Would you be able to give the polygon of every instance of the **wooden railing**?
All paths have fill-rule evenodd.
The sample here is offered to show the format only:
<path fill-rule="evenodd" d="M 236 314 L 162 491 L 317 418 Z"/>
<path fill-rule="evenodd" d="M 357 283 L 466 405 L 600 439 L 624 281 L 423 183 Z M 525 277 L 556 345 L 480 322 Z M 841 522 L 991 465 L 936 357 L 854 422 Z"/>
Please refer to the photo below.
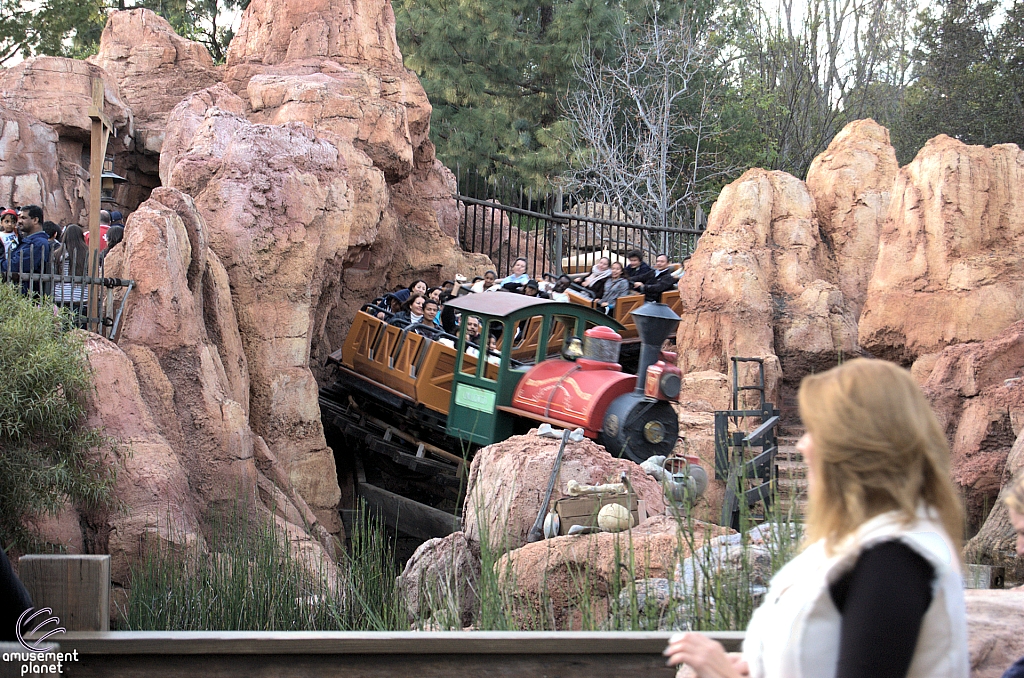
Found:
<path fill-rule="evenodd" d="M 662 653 L 671 634 L 667 632 L 77 632 L 55 637 L 61 652 L 78 651 L 78 660 L 64 665 L 64 673 L 74 677 L 126 677 L 167 678 L 285 676 L 292 678 L 343 676 L 355 678 L 466 678 L 554 676 L 565 678 L 675 677 L 675 669 L 667 667 Z M 738 650 L 744 634 L 737 632 L 709 633 L 732 651 Z"/>

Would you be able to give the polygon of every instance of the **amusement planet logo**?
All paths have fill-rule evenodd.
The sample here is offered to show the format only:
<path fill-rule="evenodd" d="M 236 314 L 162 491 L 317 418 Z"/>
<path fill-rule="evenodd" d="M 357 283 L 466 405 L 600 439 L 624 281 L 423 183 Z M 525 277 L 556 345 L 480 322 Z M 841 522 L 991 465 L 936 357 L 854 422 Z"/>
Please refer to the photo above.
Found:
<path fill-rule="evenodd" d="M 21 676 L 37 674 L 62 674 L 64 661 L 78 661 L 77 650 L 69 653 L 46 651 L 45 641 L 53 635 L 66 632 L 66 628 L 60 625 L 60 619 L 53 613 L 51 608 L 47 607 L 33 612 L 33 608 L 26 609 L 19 618 L 16 627 L 16 635 L 19 642 L 28 652 L 4 653 L 2 659 L 6 662 L 21 662 Z M 53 615 L 41 621 L 27 634 L 39 637 L 26 638 L 25 628 L 40 615 Z M 52 623 L 56 625 L 48 629 L 43 628 Z"/>

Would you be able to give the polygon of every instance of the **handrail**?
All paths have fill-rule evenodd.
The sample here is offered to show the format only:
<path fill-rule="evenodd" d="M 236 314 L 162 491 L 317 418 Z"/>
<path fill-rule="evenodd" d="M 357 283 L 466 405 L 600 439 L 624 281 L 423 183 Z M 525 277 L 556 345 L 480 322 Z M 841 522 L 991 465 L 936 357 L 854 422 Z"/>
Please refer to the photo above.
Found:
<path fill-rule="evenodd" d="M 548 214 L 527 210 L 513 206 L 486 200 L 482 200 L 466 196 L 456 193 L 454 197 L 459 201 L 468 204 L 485 206 L 525 216 L 528 216 L 548 221 L 561 222 L 562 220 L 556 216 Z"/>
<path fill-rule="evenodd" d="M 656 232 L 677 233 L 702 235 L 705 231 L 700 229 L 692 228 L 680 228 L 657 226 L 651 226 L 639 223 L 627 222 L 583 215 L 578 215 L 556 211 L 551 214 L 555 217 L 569 221 L 589 222 L 598 224 L 618 227 L 639 229 Z"/>

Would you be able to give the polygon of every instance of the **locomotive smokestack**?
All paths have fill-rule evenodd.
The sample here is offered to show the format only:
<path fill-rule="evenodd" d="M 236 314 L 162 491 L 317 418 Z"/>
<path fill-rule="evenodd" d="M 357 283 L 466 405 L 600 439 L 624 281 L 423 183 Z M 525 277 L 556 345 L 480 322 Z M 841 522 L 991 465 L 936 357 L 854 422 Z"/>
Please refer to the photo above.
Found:
<path fill-rule="evenodd" d="M 632 316 L 635 322 L 641 342 L 641 350 L 637 375 L 637 382 L 634 394 L 643 395 L 647 369 L 659 359 L 662 345 L 671 332 L 675 330 L 681 318 L 664 303 L 648 302 L 632 312 Z"/>

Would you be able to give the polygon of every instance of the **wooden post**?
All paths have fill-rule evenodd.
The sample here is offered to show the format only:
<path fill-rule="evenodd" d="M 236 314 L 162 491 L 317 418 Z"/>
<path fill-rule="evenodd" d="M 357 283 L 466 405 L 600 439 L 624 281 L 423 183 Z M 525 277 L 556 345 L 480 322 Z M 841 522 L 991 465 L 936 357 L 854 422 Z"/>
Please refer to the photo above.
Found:
<path fill-rule="evenodd" d="M 19 560 L 19 576 L 30 593 L 35 609 L 50 607 L 67 630 L 94 631 L 108 631 L 110 610 L 110 555 L 61 555 L 41 554 L 22 556 Z"/>
<path fill-rule="evenodd" d="M 99 217 L 101 206 L 102 173 L 108 139 L 113 124 L 104 111 L 104 84 L 102 78 L 94 77 L 92 81 L 92 104 L 89 110 L 91 122 L 90 171 L 89 189 L 89 255 L 87 269 L 87 275 L 98 276 L 98 270 L 93 270 L 91 265 L 96 259 L 96 254 L 101 248 L 101 239 Z M 98 318 L 101 310 L 100 295 L 101 288 L 96 285 L 89 285 L 88 314 L 90 318 Z M 98 324 L 94 330 L 102 333 L 102 325 Z M 88 329 L 93 329 L 91 322 Z"/>

